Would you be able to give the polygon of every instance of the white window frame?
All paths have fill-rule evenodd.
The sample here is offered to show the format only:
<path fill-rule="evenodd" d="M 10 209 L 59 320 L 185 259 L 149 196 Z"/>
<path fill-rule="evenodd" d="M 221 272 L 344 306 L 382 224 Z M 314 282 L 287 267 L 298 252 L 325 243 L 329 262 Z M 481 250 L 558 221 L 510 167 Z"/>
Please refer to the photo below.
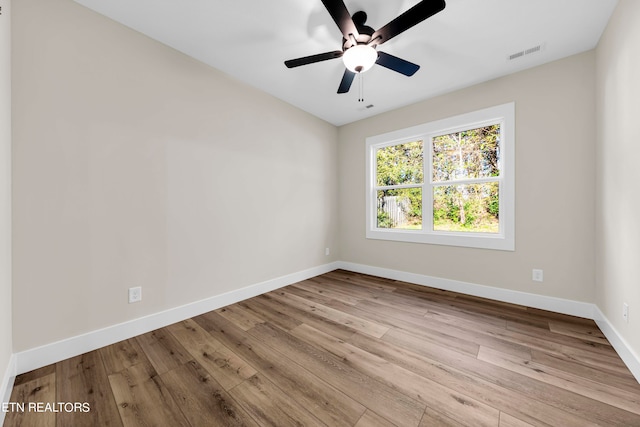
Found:
<path fill-rule="evenodd" d="M 511 251 L 515 251 L 515 102 L 504 104 L 367 138 L 366 143 L 366 238 L 374 239 L 478 248 Z M 500 123 L 500 177 L 487 180 L 499 182 L 499 233 L 433 231 L 432 152 L 432 137 Z M 410 142 L 423 140 L 424 160 L 424 177 L 422 185 L 423 230 L 414 230 L 377 228 L 376 149 Z M 465 180 L 460 180 L 455 183 L 466 184 Z"/>

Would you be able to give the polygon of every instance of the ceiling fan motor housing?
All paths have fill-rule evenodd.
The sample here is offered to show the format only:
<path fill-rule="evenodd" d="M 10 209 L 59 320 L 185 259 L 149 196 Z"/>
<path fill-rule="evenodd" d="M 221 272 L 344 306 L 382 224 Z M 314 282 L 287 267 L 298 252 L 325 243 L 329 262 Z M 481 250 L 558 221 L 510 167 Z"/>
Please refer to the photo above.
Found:
<path fill-rule="evenodd" d="M 343 52 L 350 48 L 358 44 L 369 44 L 375 31 L 374 29 L 363 24 L 366 22 L 367 17 L 366 12 L 360 11 L 355 13 L 352 17 L 354 23 L 359 34 L 357 35 L 350 34 L 350 39 L 343 38 Z"/>

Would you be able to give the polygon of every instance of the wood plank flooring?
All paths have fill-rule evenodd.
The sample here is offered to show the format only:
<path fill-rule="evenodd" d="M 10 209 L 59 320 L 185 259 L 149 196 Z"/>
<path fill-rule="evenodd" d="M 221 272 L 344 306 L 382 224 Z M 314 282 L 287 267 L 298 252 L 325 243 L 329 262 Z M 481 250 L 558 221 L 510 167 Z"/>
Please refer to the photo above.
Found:
<path fill-rule="evenodd" d="M 8 411 L 4 426 L 358 426 L 482 426 L 505 427 L 540 426 L 640 426 L 640 387 L 593 321 L 344 271 L 338 270 L 19 376 L 14 385 L 11 402 L 88 402 L 91 411 L 65 412 Z"/>

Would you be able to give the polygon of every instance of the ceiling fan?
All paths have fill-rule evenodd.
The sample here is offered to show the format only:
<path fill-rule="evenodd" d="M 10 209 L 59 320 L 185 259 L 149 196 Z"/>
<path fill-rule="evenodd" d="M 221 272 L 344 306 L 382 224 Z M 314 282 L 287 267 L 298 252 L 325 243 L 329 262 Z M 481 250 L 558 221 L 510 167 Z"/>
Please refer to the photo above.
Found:
<path fill-rule="evenodd" d="M 389 40 L 444 9 L 446 5 L 444 0 L 423 0 L 394 19 L 376 31 L 365 25 L 367 18 L 366 13 L 362 11 L 356 12 L 351 16 L 342 0 L 321 0 L 342 33 L 343 37 L 342 49 L 285 61 L 285 65 L 290 68 L 342 57 L 346 68 L 340 84 L 337 93 L 344 93 L 348 92 L 356 74 L 368 71 L 375 63 L 407 76 L 412 76 L 420 67 L 418 65 L 387 53 L 375 49 Z"/>

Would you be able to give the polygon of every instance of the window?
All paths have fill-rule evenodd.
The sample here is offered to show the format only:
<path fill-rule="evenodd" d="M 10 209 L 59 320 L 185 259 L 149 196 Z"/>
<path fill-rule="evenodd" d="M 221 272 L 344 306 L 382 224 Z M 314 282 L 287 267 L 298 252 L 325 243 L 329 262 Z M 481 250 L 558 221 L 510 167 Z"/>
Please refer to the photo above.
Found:
<path fill-rule="evenodd" d="M 514 104 L 510 103 L 385 134 L 367 138 L 367 238 L 505 250 L 514 250 Z"/>

